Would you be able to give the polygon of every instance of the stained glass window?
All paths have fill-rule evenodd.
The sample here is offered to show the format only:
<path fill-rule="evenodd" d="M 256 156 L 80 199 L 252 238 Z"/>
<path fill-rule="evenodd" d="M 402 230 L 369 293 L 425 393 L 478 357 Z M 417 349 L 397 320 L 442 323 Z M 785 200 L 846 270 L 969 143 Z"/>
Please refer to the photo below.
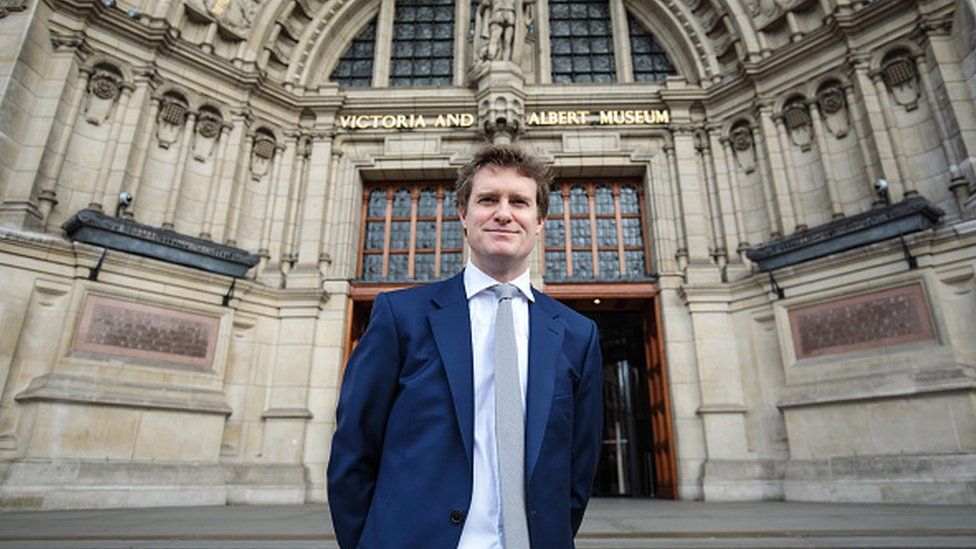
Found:
<path fill-rule="evenodd" d="M 370 87 L 373 67 L 375 35 L 376 23 L 374 19 L 357 35 L 343 54 L 338 64 L 329 79 L 345 87 Z"/>
<path fill-rule="evenodd" d="M 453 55 L 455 4 L 454 0 L 397 0 L 395 9 L 391 59 L 390 64 L 390 86 L 418 86 L 451 85 L 453 80 Z"/>
<path fill-rule="evenodd" d="M 616 81 L 616 71 L 613 48 L 613 33 L 608 0 L 550 0 L 549 5 L 550 39 L 552 75 L 553 83 L 607 83 Z"/>
<path fill-rule="evenodd" d="M 636 185 L 616 183 L 559 183 L 552 188 L 549 213 L 545 225 L 545 281 L 550 282 L 601 280 L 630 280 L 647 278 L 648 273 L 646 241 L 643 232 L 643 219 L 641 213 L 641 196 Z"/>
<path fill-rule="evenodd" d="M 668 76 L 677 74 L 676 70 L 663 49 L 652 34 L 632 15 L 628 13 L 628 23 L 630 38 L 634 80 L 638 82 L 652 82 L 664 79 Z"/>
<path fill-rule="evenodd" d="M 439 279 L 454 275 L 462 268 L 463 235 L 455 204 L 455 194 L 449 183 L 437 185 L 424 185 L 391 184 L 371 186 L 364 193 L 364 224 L 361 257 L 360 280 L 372 282 L 420 282 Z"/>

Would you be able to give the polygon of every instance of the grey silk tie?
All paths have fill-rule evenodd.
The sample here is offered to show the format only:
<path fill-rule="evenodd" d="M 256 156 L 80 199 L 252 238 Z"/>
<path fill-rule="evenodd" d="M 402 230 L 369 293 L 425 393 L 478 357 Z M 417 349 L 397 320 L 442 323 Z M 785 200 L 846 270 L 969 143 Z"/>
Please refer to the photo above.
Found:
<path fill-rule="evenodd" d="M 495 358 L 495 427 L 501 495 L 504 545 L 505 549 L 528 549 L 530 545 L 525 505 L 524 460 L 524 418 L 512 305 L 512 299 L 519 291 L 513 284 L 500 284 L 491 288 L 499 299 L 495 322 L 494 354 Z"/>

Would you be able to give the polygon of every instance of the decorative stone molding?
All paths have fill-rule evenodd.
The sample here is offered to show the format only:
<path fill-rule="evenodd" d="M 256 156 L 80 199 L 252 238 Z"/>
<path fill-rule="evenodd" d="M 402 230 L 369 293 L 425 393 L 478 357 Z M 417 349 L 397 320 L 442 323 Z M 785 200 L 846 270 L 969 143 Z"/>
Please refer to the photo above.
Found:
<path fill-rule="evenodd" d="M 13 12 L 17 12 L 26 10 L 28 4 L 28 0 L 0 0 L 0 20 Z"/>
<path fill-rule="evenodd" d="M 97 126 L 107 121 L 122 90 L 123 80 L 121 74 L 113 67 L 103 65 L 94 68 L 89 78 L 85 109 L 85 118 L 87 122 Z"/>
<path fill-rule="evenodd" d="M 265 176 L 268 172 L 277 147 L 277 143 L 271 135 L 263 133 L 257 133 L 254 138 L 252 152 L 250 162 L 250 169 L 252 178 L 259 179 Z"/>
<path fill-rule="evenodd" d="M 246 39 L 250 31 L 258 10 L 263 0 L 186 0 L 185 5 L 188 15 L 192 18 L 202 22 L 213 22 L 217 24 L 222 37 L 231 41 L 240 41 Z"/>
<path fill-rule="evenodd" d="M 729 133 L 729 137 L 737 164 L 745 173 L 749 174 L 754 172 L 756 168 L 756 152 L 751 127 L 747 124 L 740 124 L 733 128 Z"/>
<path fill-rule="evenodd" d="M 838 139 L 846 137 L 850 129 L 850 119 L 845 90 L 838 84 L 829 84 L 818 91 L 816 99 L 823 120 L 829 132 Z"/>
<path fill-rule="evenodd" d="M 160 148 L 167 149 L 180 138 L 181 131 L 186 121 L 189 110 L 188 104 L 183 98 L 173 94 L 167 94 L 162 97 L 157 118 L 156 131 L 157 142 Z"/>
<path fill-rule="evenodd" d="M 914 61 L 906 55 L 898 55 L 882 63 L 880 74 L 889 92 L 898 104 L 904 107 L 909 111 L 915 110 L 918 106 L 918 101 L 920 96 L 919 77 L 917 67 Z"/>
<path fill-rule="evenodd" d="M 225 125 L 218 112 L 208 109 L 201 109 L 196 123 L 193 150 L 193 156 L 196 161 L 204 162 L 211 157 L 216 144 L 220 139 L 221 133 Z"/>
<path fill-rule="evenodd" d="M 813 137 L 812 132 L 812 122 L 808 108 L 803 100 L 795 100 L 784 107 L 782 114 L 783 122 L 790 136 L 792 143 L 804 152 L 810 151 Z"/>

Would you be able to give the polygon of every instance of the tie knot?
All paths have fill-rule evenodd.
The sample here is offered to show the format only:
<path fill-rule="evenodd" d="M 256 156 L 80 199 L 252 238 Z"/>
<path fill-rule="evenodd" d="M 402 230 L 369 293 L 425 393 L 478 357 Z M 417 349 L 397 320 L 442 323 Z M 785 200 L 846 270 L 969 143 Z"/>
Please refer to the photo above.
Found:
<path fill-rule="evenodd" d="M 518 292 L 518 288 L 512 284 L 508 283 L 502 283 L 491 287 L 491 289 L 495 294 L 499 300 L 512 299 Z"/>

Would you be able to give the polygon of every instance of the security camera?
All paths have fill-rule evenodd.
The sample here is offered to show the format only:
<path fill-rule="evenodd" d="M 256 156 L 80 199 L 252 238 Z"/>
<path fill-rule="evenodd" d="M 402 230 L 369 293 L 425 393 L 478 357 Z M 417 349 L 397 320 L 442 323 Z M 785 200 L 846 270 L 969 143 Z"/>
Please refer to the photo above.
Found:
<path fill-rule="evenodd" d="M 887 193 L 889 184 L 885 179 L 878 179 L 874 184 L 874 188 L 877 193 L 882 194 Z"/>
<path fill-rule="evenodd" d="M 134 198 L 131 192 L 120 192 L 118 198 L 118 206 L 127 206 L 131 204 Z"/>

